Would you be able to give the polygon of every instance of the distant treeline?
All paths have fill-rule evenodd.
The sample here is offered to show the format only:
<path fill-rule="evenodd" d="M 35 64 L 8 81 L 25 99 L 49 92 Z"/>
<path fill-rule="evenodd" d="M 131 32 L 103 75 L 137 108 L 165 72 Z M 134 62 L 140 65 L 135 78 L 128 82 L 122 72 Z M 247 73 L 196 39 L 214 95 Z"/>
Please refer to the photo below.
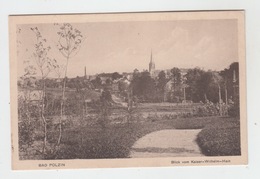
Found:
<path fill-rule="evenodd" d="M 227 68 L 221 71 L 206 71 L 202 69 L 198 68 L 188 69 L 187 74 L 181 74 L 181 70 L 178 68 L 172 68 L 170 76 L 167 77 L 164 71 L 160 72 L 157 78 L 152 78 L 148 72 L 137 73 L 133 75 L 132 85 L 133 95 L 137 96 L 140 101 L 149 102 L 160 102 L 164 101 L 173 102 L 182 102 L 183 100 L 187 101 L 198 102 L 206 102 L 207 100 L 211 101 L 215 103 L 220 101 L 226 102 L 229 100 L 233 100 L 239 94 L 234 94 L 234 87 L 238 86 L 239 80 L 239 75 L 238 62 L 233 63 Z"/>

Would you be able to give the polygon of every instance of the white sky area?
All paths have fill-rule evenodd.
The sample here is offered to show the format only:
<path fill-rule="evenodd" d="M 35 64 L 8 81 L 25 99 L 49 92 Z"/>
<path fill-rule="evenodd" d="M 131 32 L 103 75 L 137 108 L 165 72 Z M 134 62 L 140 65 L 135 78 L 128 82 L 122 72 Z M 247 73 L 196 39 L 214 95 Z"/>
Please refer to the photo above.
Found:
<path fill-rule="evenodd" d="M 87 75 L 105 72 L 131 72 L 136 68 L 140 71 L 148 68 L 151 52 L 152 51 L 156 68 L 161 70 L 170 69 L 174 67 L 183 68 L 192 68 L 197 67 L 214 70 L 221 70 L 228 67 L 233 62 L 238 61 L 238 47 L 237 20 L 200 20 L 182 21 L 158 21 L 136 22 L 96 22 L 76 24 L 72 23 L 73 26 L 80 30 L 85 38 L 77 55 L 70 59 L 68 69 L 68 77 L 84 76 L 84 67 L 86 66 Z M 29 60 L 33 61 L 32 55 L 34 51 L 34 45 L 36 42 L 35 34 L 29 29 L 37 26 L 43 37 L 47 39 L 47 42 L 52 48 L 48 56 L 57 60 L 60 64 L 65 63 L 65 59 L 60 53 L 56 47 L 59 37 L 57 34 L 59 27 L 52 24 L 27 24 L 16 26 L 21 29 L 17 36 L 17 40 L 21 42 L 18 46 L 18 75 L 21 76 L 24 72 L 24 60 Z M 49 76 L 55 77 L 54 73 Z"/>

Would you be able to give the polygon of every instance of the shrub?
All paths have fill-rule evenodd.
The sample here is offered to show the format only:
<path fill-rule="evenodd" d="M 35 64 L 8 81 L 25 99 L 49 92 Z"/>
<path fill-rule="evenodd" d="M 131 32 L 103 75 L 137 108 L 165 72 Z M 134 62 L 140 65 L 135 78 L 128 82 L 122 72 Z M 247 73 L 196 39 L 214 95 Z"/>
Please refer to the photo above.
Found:
<path fill-rule="evenodd" d="M 232 156 L 239 155 L 241 154 L 240 143 L 240 126 L 238 121 L 234 120 L 230 121 L 226 118 L 222 118 L 224 119 L 217 121 L 214 123 L 210 125 L 208 125 L 199 133 L 197 138 L 197 142 L 201 149 L 203 154 L 210 156 Z"/>

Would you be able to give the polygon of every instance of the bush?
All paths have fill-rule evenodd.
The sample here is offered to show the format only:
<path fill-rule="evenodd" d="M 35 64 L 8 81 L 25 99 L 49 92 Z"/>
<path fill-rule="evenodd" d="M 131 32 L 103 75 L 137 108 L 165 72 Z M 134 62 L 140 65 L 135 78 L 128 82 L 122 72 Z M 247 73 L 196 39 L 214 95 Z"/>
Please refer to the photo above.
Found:
<path fill-rule="evenodd" d="M 203 154 L 207 155 L 208 156 L 232 156 L 241 155 L 240 142 L 240 126 L 238 121 L 236 120 L 229 121 L 226 117 L 221 120 L 217 121 L 214 123 L 210 125 L 208 125 L 199 133 L 197 138 L 197 142 L 201 149 Z"/>
<path fill-rule="evenodd" d="M 211 102 L 210 102 L 203 104 L 194 108 L 193 111 L 194 115 L 197 116 L 201 117 L 206 116 L 215 116 L 219 115 L 219 111 L 218 110 L 217 105 Z"/>

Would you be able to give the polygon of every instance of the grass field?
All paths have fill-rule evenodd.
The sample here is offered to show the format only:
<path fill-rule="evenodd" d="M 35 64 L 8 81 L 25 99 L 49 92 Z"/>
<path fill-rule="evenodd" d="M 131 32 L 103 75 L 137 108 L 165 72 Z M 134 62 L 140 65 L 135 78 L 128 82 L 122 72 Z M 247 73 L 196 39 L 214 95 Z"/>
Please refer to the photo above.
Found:
<path fill-rule="evenodd" d="M 240 155 L 239 123 L 236 119 L 228 118 L 218 118 L 220 117 L 210 118 L 205 117 L 203 118 L 188 118 L 169 120 L 161 120 L 150 122 L 110 125 L 103 129 L 99 125 L 91 126 L 87 126 L 77 129 L 69 129 L 64 132 L 63 143 L 63 147 L 59 154 L 58 158 L 63 159 L 68 159 L 79 158 L 83 159 L 106 158 L 124 158 L 128 157 L 132 146 L 138 139 L 152 132 L 167 129 L 203 129 L 198 136 L 197 141 L 202 150 L 203 154 L 211 156 L 230 155 Z"/>

